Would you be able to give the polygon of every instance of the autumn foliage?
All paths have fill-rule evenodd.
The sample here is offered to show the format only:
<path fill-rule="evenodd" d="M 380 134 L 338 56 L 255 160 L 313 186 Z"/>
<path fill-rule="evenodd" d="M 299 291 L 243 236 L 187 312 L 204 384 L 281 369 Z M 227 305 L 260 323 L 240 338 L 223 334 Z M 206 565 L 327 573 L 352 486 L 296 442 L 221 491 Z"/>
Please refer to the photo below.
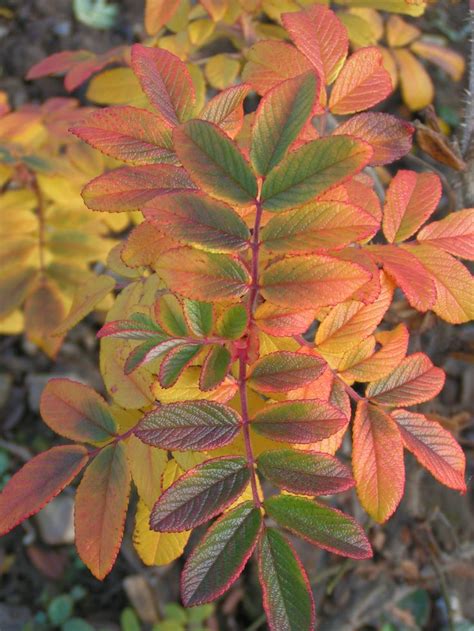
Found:
<path fill-rule="evenodd" d="M 398 160 L 411 149 L 413 126 L 391 115 L 365 111 L 384 101 L 394 88 L 379 48 L 372 45 L 350 53 L 347 31 L 333 11 L 319 5 L 281 18 L 291 41 L 260 40 L 249 50 L 242 83 L 226 88 L 202 105 L 186 65 L 174 54 L 161 48 L 133 45 L 130 64 L 147 107 L 123 105 L 95 111 L 73 126 L 72 133 L 110 158 L 127 163 L 93 178 L 83 189 L 83 200 L 90 210 L 111 213 L 141 212 L 143 219 L 120 245 L 110 266 L 124 282 L 98 336 L 101 341 L 101 369 L 111 404 L 87 386 L 67 379 L 51 379 L 42 396 L 41 411 L 45 424 L 70 442 L 33 457 L 9 482 L 0 497 L 0 531 L 5 532 L 36 512 L 84 470 L 76 495 L 76 539 L 79 555 L 97 578 L 104 578 L 113 566 L 121 544 L 132 484 L 139 495 L 133 543 L 145 564 L 165 564 L 180 556 L 193 529 L 217 517 L 185 560 L 180 592 L 186 606 L 210 602 L 229 588 L 255 553 L 269 627 L 277 631 L 314 629 L 315 611 L 307 576 L 286 531 L 335 554 L 360 560 L 373 555 L 368 536 L 360 525 L 323 498 L 355 487 L 361 504 L 374 521 L 383 522 L 395 512 L 405 489 L 404 449 L 410 451 L 443 485 L 465 492 L 463 450 L 437 421 L 412 408 L 435 397 L 443 387 L 444 373 L 422 352 L 409 353 L 409 331 L 403 322 L 392 328 L 384 321 L 397 291 L 420 313 L 431 311 L 453 325 L 471 320 L 474 310 L 473 278 L 460 259 L 474 259 L 474 209 L 465 209 L 432 222 L 443 191 L 437 175 L 400 169 L 391 180 L 382 203 L 373 189 L 372 168 Z M 352 469 L 334 457 L 345 436 L 352 431 Z M 68 322 L 72 326 L 94 301 L 89 294 L 77 298 Z M 262 96 L 255 113 L 244 113 L 244 100 L 252 90 Z M 148 14 L 149 24 L 166 18 Z"/>

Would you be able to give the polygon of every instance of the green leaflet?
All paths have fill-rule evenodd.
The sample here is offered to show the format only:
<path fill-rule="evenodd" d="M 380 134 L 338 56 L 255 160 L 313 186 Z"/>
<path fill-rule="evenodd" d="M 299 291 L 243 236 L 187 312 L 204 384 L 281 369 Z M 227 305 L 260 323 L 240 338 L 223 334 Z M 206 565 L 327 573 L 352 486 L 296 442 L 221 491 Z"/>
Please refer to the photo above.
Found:
<path fill-rule="evenodd" d="M 278 495 L 265 500 L 264 505 L 267 514 L 283 527 L 305 539 L 314 545 L 343 556 L 359 559 L 368 558 L 372 556 L 370 544 L 363 530 L 351 517 L 339 511 L 307 498 L 288 495 Z"/>
<path fill-rule="evenodd" d="M 242 336 L 247 326 L 248 320 L 248 316 L 247 311 L 243 305 L 234 305 L 228 309 L 222 314 L 217 323 L 217 333 L 222 337 L 229 339 L 237 339 Z"/>
<path fill-rule="evenodd" d="M 215 198 L 235 204 L 244 206 L 253 202 L 257 194 L 257 182 L 247 161 L 241 153 L 237 146 L 227 135 L 214 124 L 201 120 L 192 120 L 174 129 L 173 133 L 176 151 L 181 162 L 192 178 L 203 190 Z"/>
<path fill-rule="evenodd" d="M 314 73 L 310 72 L 280 83 L 262 98 L 256 113 L 252 134 L 251 157 L 252 163 L 259 174 L 266 175 L 272 168 L 278 164 L 309 118 L 316 98 L 317 79 Z"/>
<path fill-rule="evenodd" d="M 159 380 L 161 387 L 168 388 L 175 384 L 182 372 L 198 354 L 202 348 L 202 346 L 197 344 L 191 344 L 175 348 L 168 353 L 161 363 L 159 373 Z"/>
<path fill-rule="evenodd" d="M 212 332 L 213 318 L 213 307 L 211 303 L 189 300 L 184 300 L 184 314 L 189 327 L 194 334 L 203 337 L 207 336 Z"/>
<path fill-rule="evenodd" d="M 179 532 L 191 529 L 205 522 L 220 513 L 236 499 L 244 490 L 250 480 L 250 472 L 245 458 L 225 456 L 207 461 L 188 471 L 182 476 L 162 494 L 153 508 L 150 519 L 151 528 L 160 532 Z"/>
<path fill-rule="evenodd" d="M 268 211 L 278 212 L 294 208 L 321 194 L 331 187 L 341 183 L 357 173 L 368 164 L 372 153 L 371 146 L 362 141 L 343 136 L 320 139 L 310 142 L 286 156 L 268 175 L 264 182 L 261 195 L 264 209 Z"/>
<path fill-rule="evenodd" d="M 164 294 L 159 300 L 157 304 L 156 315 L 160 323 L 169 335 L 180 337 L 186 337 L 189 331 L 187 325 L 180 302 L 173 294 Z"/>
<path fill-rule="evenodd" d="M 241 504 L 224 515 L 212 525 L 189 557 L 183 569 L 181 588 L 182 599 L 185 606 L 192 606 L 209 602 L 225 592 L 240 575 L 255 547 L 262 522 L 261 512 L 249 501 Z"/>
<path fill-rule="evenodd" d="M 211 390 L 217 387 L 225 378 L 228 373 L 231 363 L 231 354 L 226 347 L 218 345 L 214 345 L 209 352 L 203 364 L 201 372 L 199 384 L 201 389 L 205 391 Z"/>
<path fill-rule="evenodd" d="M 272 631 L 313 631 L 315 623 L 315 614 L 313 598 L 306 573 L 293 547 L 279 532 L 271 528 L 264 530 L 259 543 L 258 554 L 259 577 L 262 588 L 264 605 L 269 626 Z"/>

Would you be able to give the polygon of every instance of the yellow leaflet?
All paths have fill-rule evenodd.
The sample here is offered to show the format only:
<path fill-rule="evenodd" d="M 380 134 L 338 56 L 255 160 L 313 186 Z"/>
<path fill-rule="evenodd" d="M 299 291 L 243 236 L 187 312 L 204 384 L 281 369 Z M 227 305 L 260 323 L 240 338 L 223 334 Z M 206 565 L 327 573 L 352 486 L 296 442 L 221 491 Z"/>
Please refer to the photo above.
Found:
<path fill-rule="evenodd" d="M 142 91 L 138 80 L 130 68 L 115 68 L 106 71 L 92 78 L 87 91 L 87 98 L 92 101 L 104 105 L 113 104 L 115 105 L 124 104 L 142 107 L 149 105 L 148 101 Z"/>
<path fill-rule="evenodd" d="M 260 346 L 259 351 L 261 357 L 274 352 L 283 350 L 290 351 L 298 351 L 299 345 L 293 338 L 287 337 L 273 337 L 263 332 L 259 332 L 259 338 Z"/>
<path fill-rule="evenodd" d="M 211 86 L 218 89 L 224 89 L 233 84 L 239 73 L 240 69 L 240 62 L 226 54 L 225 53 L 216 55 L 209 60 L 206 65 L 204 70 L 206 78 Z"/>
<path fill-rule="evenodd" d="M 148 509 L 151 509 L 160 495 L 162 487 L 162 478 L 168 458 L 166 451 L 146 444 L 139 440 L 136 436 L 132 435 L 126 440 L 126 447 L 133 481 L 136 487 L 141 500 L 145 503 Z"/>
<path fill-rule="evenodd" d="M 16 310 L 0 321 L 0 334 L 5 335 L 15 335 L 21 333 L 23 329 L 24 323 L 24 319 L 23 314 L 20 310 Z"/>
<path fill-rule="evenodd" d="M 190 367 L 184 371 L 174 386 L 167 389 L 161 387 L 157 381 L 152 385 L 152 393 L 155 399 L 163 403 L 168 403 L 187 400 L 213 400 L 226 403 L 234 395 L 237 389 L 237 385 L 234 379 L 230 377 L 226 378 L 223 383 L 213 390 L 204 392 L 200 390 L 198 385 L 200 368 L 196 367 Z"/>

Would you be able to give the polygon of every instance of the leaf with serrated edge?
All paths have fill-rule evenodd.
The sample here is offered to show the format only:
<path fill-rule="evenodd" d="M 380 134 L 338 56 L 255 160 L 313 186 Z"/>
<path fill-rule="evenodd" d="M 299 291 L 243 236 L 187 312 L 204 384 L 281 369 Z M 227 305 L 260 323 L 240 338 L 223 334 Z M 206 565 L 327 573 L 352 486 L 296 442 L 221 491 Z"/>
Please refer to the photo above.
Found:
<path fill-rule="evenodd" d="M 244 118 L 244 114 L 243 103 L 245 98 L 250 90 L 250 86 L 245 84 L 232 86 L 224 90 L 209 100 L 199 115 L 199 119 L 206 120 L 219 126 L 229 137 L 234 138 L 240 130 L 242 126 Z"/>
<path fill-rule="evenodd" d="M 244 206 L 254 201 L 257 194 L 257 182 L 248 162 L 234 142 L 218 127 L 212 123 L 201 120 L 193 120 L 176 128 L 173 133 L 176 151 L 181 162 L 188 172 L 191 178 L 206 192 L 212 196 L 235 205 Z"/>
<path fill-rule="evenodd" d="M 452 213 L 440 221 L 433 222 L 426 226 L 418 233 L 417 238 L 418 241 L 437 247 L 455 256 L 470 260 L 474 260 L 474 208 L 469 208 Z"/>
<path fill-rule="evenodd" d="M 347 55 L 349 42 L 347 32 L 345 28 L 334 12 L 325 6 L 314 5 L 305 10 L 284 14 L 282 18 L 284 25 L 298 49 L 302 51 L 313 65 L 324 84 L 330 84 L 336 77 Z"/>
<path fill-rule="evenodd" d="M 441 182 L 438 176 L 432 173 L 417 173 L 413 171 L 399 170 L 392 180 L 386 194 L 383 216 L 383 232 L 389 242 L 403 241 L 412 236 L 431 215 L 438 205 L 442 192 Z"/>
<path fill-rule="evenodd" d="M 167 251 L 158 258 L 154 267 L 171 291 L 193 300 L 205 300 L 235 302 L 248 291 L 250 280 L 249 273 L 242 263 L 236 259 L 223 254 L 210 253 L 199 251 L 189 247 L 182 247 Z"/>
<path fill-rule="evenodd" d="M 240 575 L 255 547 L 262 523 L 262 516 L 259 510 L 250 502 L 245 502 L 223 516 L 212 525 L 193 551 L 185 564 L 181 579 L 181 593 L 183 602 L 186 607 L 207 603 L 212 601 L 225 592 Z"/>
<path fill-rule="evenodd" d="M 230 351 L 224 346 L 218 345 L 214 345 L 208 353 L 203 363 L 199 383 L 199 387 L 205 391 L 211 390 L 217 387 L 225 378 L 229 372 L 231 364 L 232 358 Z"/>
<path fill-rule="evenodd" d="M 0 531 L 2 535 L 8 532 L 25 519 L 36 513 L 63 490 L 76 476 L 88 462 L 88 453 L 85 447 L 78 445 L 65 445 L 52 448 L 32 458 L 15 474 L 10 478 L 0 494 Z"/>
<path fill-rule="evenodd" d="M 310 327 L 314 320 L 314 311 L 311 309 L 299 309 L 292 307 L 282 307 L 273 305 L 267 301 L 257 307 L 255 314 L 255 321 L 258 327 L 267 334 L 275 336 L 286 336 L 295 335 L 303 333 Z"/>
<path fill-rule="evenodd" d="M 310 444 L 327 438 L 346 427 L 349 421 L 344 412 L 325 401 L 316 399 L 304 399 L 272 404 L 259 411 L 254 417 L 251 423 L 251 429 L 272 440 L 300 444 Z"/>
<path fill-rule="evenodd" d="M 261 237 L 263 247 L 273 252 L 298 253 L 309 253 L 319 249 L 339 248 L 370 237 L 376 233 L 379 227 L 379 221 L 360 208 L 351 204 L 343 202 L 330 201 L 328 202 L 310 202 L 292 212 L 288 212 L 272 217 L 268 223 L 262 228 Z"/>
<path fill-rule="evenodd" d="M 105 400 L 90 387 L 79 382 L 64 378 L 56 378 L 50 380 L 43 391 L 40 401 L 40 413 L 45 423 L 58 434 L 70 439 L 81 442 L 100 443 L 112 439 L 116 432 L 117 426 L 110 409 Z"/>
<path fill-rule="evenodd" d="M 155 223 L 159 230 L 176 241 L 212 252 L 230 252 L 247 248 L 250 235 L 249 230 L 244 222 L 232 208 L 223 202 L 215 200 L 201 193 L 179 193 L 160 196 L 149 202 L 143 210 L 145 218 Z"/>
<path fill-rule="evenodd" d="M 172 126 L 190 117 L 195 105 L 195 91 L 191 77 L 185 64 L 175 55 L 164 49 L 146 47 L 139 44 L 132 45 L 131 58 L 132 68 L 150 102 Z"/>
<path fill-rule="evenodd" d="M 354 485 L 350 470 L 331 455 L 310 451 L 299 452 L 291 449 L 265 451 L 257 457 L 257 469 L 270 481 L 280 488 L 293 493 L 312 496 L 335 494 L 346 490 Z"/>
<path fill-rule="evenodd" d="M 190 365 L 201 350 L 202 346 L 195 344 L 187 344 L 173 348 L 167 353 L 161 362 L 158 377 L 160 385 L 165 388 L 170 388 L 175 384 L 184 370 Z"/>
<path fill-rule="evenodd" d="M 290 153 L 275 167 L 270 172 L 263 183 L 261 196 L 263 208 L 268 211 L 275 212 L 291 209 L 301 205 L 324 192 L 328 189 L 347 180 L 361 171 L 369 162 L 373 152 L 369 144 L 346 135 L 315 140 L 306 144 Z"/>
<path fill-rule="evenodd" d="M 188 471 L 182 476 L 160 496 L 152 511 L 150 521 L 151 528 L 160 532 L 177 532 L 191 529 L 207 521 L 225 510 L 244 490 L 250 479 L 250 472 L 244 457 L 226 456 L 209 460 Z"/>
<path fill-rule="evenodd" d="M 329 101 L 329 109 L 333 114 L 342 115 L 354 113 L 372 107 L 387 97 L 393 90 L 390 74 L 384 69 L 382 53 L 375 47 L 366 47 L 355 52 L 347 61 L 336 80 Z"/>
<path fill-rule="evenodd" d="M 451 434 L 437 422 L 417 413 L 402 409 L 392 411 L 391 416 L 398 425 L 405 447 L 414 454 L 420 463 L 440 482 L 448 487 L 462 492 L 466 492 L 465 473 L 466 460 L 462 449 Z"/>
<path fill-rule="evenodd" d="M 199 301 L 185 300 L 183 304 L 183 309 L 184 315 L 189 327 L 194 334 L 204 338 L 212 332 L 213 318 L 213 304 Z"/>
<path fill-rule="evenodd" d="M 365 510 L 378 522 L 384 522 L 391 516 L 396 509 L 403 495 L 405 480 L 405 472 L 403 456 L 403 445 L 400 433 L 394 421 L 381 409 L 371 405 L 364 401 L 358 403 L 353 429 L 353 450 L 352 459 L 354 476 L 356 483 L 357 494 Z"/>
<path fill-rule="evenodd" d="M 161 405 L 146 414 L 141 421 L 135 431 L 136 436 L 145 443 L 168 450 L 208 450 L 225 445 L 232 441 L 240 430 L 241 420 L 237 412 L 225 405 L 214 401 L 183 401 L 183 402 Z"/>
<path fill-rule="evenodd" d="M 358 289 L 370 280 L 371 276 L 365 269 L 356 264 L 321 255 L 306 256 L 302 255 L 279 261 L 268 266 L 261 276 L 261 293 L 265 299 L 274 304 L 285 307 L 313 308 L 324 306 L 334 305 L 347 299 Z"/>
<path fill-rule="evenodd" d="M 357 559 L 364 559 L 373 556 L 370 544 L 362 528 L 350 517 L 342 512 L 308 498 L 289 495 L 277 495 L 265 500 L 264 507 L 268 516 L 275 520 L 280 526 L 289 530 L 314 545 L 339 555 Z"/>
<path fill-rule="evenodd" d="M 75 509 L 75 529 L 78 554 L 94 576 L 101 580 L 109 573 L 115 562 L 122 540 L 130 493 L 131 477 L 124 444 L 115 443 L 106 447 L 96 456 L 87 469 L 76 492 Z"/>
<path fill-rule="evenodd" d="M 269 354 L 259 359 L 252 367 L 250 377 L 250 384 L 256 389 L 263 392 L 285 392 L 299 387 L 312 381 L 316 380 L 323 370 L 325 366 L 324 362 L 317 357 L 290 351 L 279 351 Z"/>
<path fill-rule="evenodd" d="M 255 115 L 255 120 L 252 130 L 252 139 L 250 155 L 252 163 L 259 174 L 264 175 L 280 162 L 288 149 L 310 117 L 316 97 L 317 81 L 314 73 L 307 73 L 279 84 L 264 96 L 260 102 Z"/>
<path fill-rule="evenodd" d="M 393 372 L 383 379 L 370 383 L 366 390 L 366 396 L 377 403 L 391 407 L 402 405 L 408 406 L 415 405 L 434 398 L 441 390 L 444 384 L 445 376 L 443 370 L 434 366 L 428 356 L 422 353 L 416 353 L 405 358 Z"/>
<path fill-rule="evenodd" d="M 308 578 L 299 558 L 292 545 L 276 529 L 268 528 L 262 533 L 259 544 L 257 557 L 259 572 L 259 578 L 263 593 L 263 601 L 268 623 L 271 631 L 313 631 L 315 623 L 315 608 Z"/>
<path fill-rule="evenodd" d="M 167 163 L 176 164 L 177 160 L 173 147 L 170 124 L 162 118 L 146 110 L 129 106 L 116 106 L 95 111 L 80 124 L 74 127 L 70 131 L 96 149 L 109 156 L 136 165 L 158 163 Z"/>
<path fill-rule="evenodd" d="M 217 333 L 221 336 L 227 339 L 237 339 L 241 337 L 245 331 L 248 321 L 248 312 L 242 304 L 232 306 L 223 313 L 219 318 L 216 325 Z"/>

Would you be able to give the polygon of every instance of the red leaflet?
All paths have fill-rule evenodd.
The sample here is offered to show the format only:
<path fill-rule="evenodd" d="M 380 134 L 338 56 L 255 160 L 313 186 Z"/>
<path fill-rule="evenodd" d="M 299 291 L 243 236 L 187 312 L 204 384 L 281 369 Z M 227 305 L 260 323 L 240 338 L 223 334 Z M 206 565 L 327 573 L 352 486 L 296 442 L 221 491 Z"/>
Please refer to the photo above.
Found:
<path fill-rule="evenodd" d="M 250 90 L 250 85 L 244 84 L 232 86 L 221 92 L 208 101 L 200 113 L 199 118 L 213 123 L 220 127 L 229 137 L 234 138 L 238 133 L 242 127 L 244 116 L 244 112 L 243 103 Z"/>
<path fill-rule="evenodd" d="M 417 235 L 417 240 L 442 249 L 451 254 L 465 259 L 474 260 L 474 208 L 457 211 L 449 215 L 440 221 L 433 222 L 423 228 Z"/>
<path fill-rule="evenodd" d="M 159 163 L 169 163 L 174 164 L 178 162 L 173 149 L 170 124 L 163 118 L 145 110 L 128 106 L 104 108 L 93 113 L 81 124 L 72 128 L 71 131 L 80 138 L 107 155 L 137 165 Z"/>
<path fill-rule="evenodd" d="M 242 74 L 243 80 L 251 85 L 257 93 L 263 95 L 282 81 L 295 77 L 313 69 L 312 65 L 308 59 L 292 45 L 276 40 L 267 40 L 255 43 L 247 52 L 248 61 Z M 285 64 L 281 63 L 281 59 L 285 59 Z"/>
<path fill-rule="evenodd" d="M 315 380 L 325 368 L 324 362 L 320 359 L 314 356 L 293 352 L 278 351 L 269 354 L 261 358 L 253 365 L 249 379 L 253 387 L 262 392 L 285 392 L 302 386 Z"/>
<path fill-rule="evenodd" d="M 99 443 L 111 439 L 116 432 L 116 424 L 106 401 L 90 387 L 78 382 L 67 379 L 57 379 L 49 380 L 42 394 L 40 404 L 40 412 L 43 419 L 53 431 L 72 440 Z"/>
<path fill-rule="evenodd" d="M 465 477 L 465 457 L 461 448 L 450 433 L 435 421 L 427 418 L 423 415 L 406 410 L 396 410 L 390 413 L 392 417 L 398 425 L 405 447 L 415 455 L 421 464 L 431 472 L 435 478 L 448 487 L 465 492 L 466 488 Z"/>
<path fill-rule="evenodd" d="M 388 114 L 371 112 L 359 114 L 338 125 L 332 135 L 349 135 L 357 137 L 371 144 L 374 151 L 370 164 L 375 166 L 390 163 L 400 158 L 409 152 L 412 146 L 412 137 L 415 129 L 411 124 Z"/>
<path fill-rule="evenodd" d="M 444 384 L 445 378 L 444 371 L 434 366 L 429 358 L 424 353 L 416 353 L 405 358 L 393 372 L 385 378 L 371 383 L 366 390 L 367 397 L 379 404 L 395 407 L 401 405 L 409 406 L 424 402 L 436 396 L 441 390 Z"/>
<path fill-rule="evenodd" d="M 391 516 L 396 509 L 403 495 L 405 476 L 402 439 L 394 421 L 382 410 L 363 401 L 358 404 L 353 427 L 353 447 L 352 462 L 357 491 L 360 501 L 369 514 L 378 522 L 384 522 Z"/>
<path fill-rule="evenodd" d="M 57 495 L 71 482 L 87 463 L 88 459 L 88 452 L 85 447 L 77 445 L 68 445 L 55 447 L 38 455 L 32 459 L 9 480 L 0 495 L 0 531 L 2 535 L 9 531 L 25 519 L 38 512 L 47 503 Z"/>
<path fill-rule="evenodd" d="M 249 482 L 250 474 L 246 459 L 242 457 L 225 456 L 207 461 L 186 472 L 160 496 L 153 508 L 150 519 L 150 525 L 152 529 L 161 532 L 179 532 L 191 529 L 206 522 L 222 512 L 240 496 Z"/>
<path fill-rule="evenodd" d="M 241 420 L 238 414 L 231 408 L 220 403 L 212 401 L 187 401 L 166 405 L 161 405 L 145 415 L 135 431 L 135 435 L 147 444 L 169 450 L 207 450 L 225 445 L 232 441 L 241 428 Z"/>
<path fill-rule="evenodd" d="M 283 307 L 275 305 L 266 302 L 259 306 L 255 313 L 255 320 L 259 328 L 270 335 L 279 336 L 287 336 L 304 333 L 314 321 L 314 311 L 310 309 L 303 310 L 292 307 Z"/>
<path fill-rule="evenodd" d="M 195 94 L 191 77 L 184 63 L 176 56 L 164 49 L 148 48 L 136 43 L 132 48 L 132 69 L 139 79 L 141 86 L 151 103 L 171 125 L 175 125 L 191 117 L 195 104 Z"/>
<path fill-rule="evenodd" d="M 436 299 L 436 292 L 434 282 L 432 277 L 415 256 L 407 250 L 390 245 L 383 246 L 370 246 L 369 251 L 377 261 L 382 263 L 384 270 L 390 275 L 405 294 L 410 304 L 419 311 L 426 311 L 434 306 Z"/>
<path fill-rule="evenodd" d="M 389 242 L 405 240 L 414 234 L 436 209 L 442 193 L 441 182 L 437 175 L 430 173 L 417 173 L 413 171 L 398 171 L 389 186 L 384 207 L 383 226 L 384 234 Z"/>
<path fill-rule="evenodd" d="M 284 25 L 298 49 L 302 51 L 315 68 L 323 84 L 333 83 L 347 55 L 349 42 L 346 29 L 333 11 L 322 5 L 315 5 L 303 11 L 284 14 L 282 19 Z"/>
<path fill-rule="evenodd" d="M 130 492 L 131 476 L 125 450 L 123 443 L 115 443 L 104 448 L 94 459 L 86 471 L 76 493 L 75 518 L 76 547 L 81 558 L 97 579 L 101 580 L 109 573 L 115 562 L 122 540 Z"/>
<path fill-rule="evenodd" d="M 329 101 L 329 108 L 332 113 L 340 115 L 350 114 L 372 107 L 387 97 L 393 90 L 392 83 L 389 73 L 384 69 L 382 56 L 377 47 L 368 47 L 356 51 L 348 60 L 341 71 L 333 87 Z"/>
<path fill-rule="evenodd" d="M 83 189 L 82 194 L 84 201 L 88 207 L 94 210 L 113 212 L 120 212 L 140 209 L 148 202 L 158 195 L 174 192 L 183 191 L 196 188 L 183 168 L 175 166 L 162 164 L 131 167 L 124 167 L 106 173 L 94 179 Z"/>

